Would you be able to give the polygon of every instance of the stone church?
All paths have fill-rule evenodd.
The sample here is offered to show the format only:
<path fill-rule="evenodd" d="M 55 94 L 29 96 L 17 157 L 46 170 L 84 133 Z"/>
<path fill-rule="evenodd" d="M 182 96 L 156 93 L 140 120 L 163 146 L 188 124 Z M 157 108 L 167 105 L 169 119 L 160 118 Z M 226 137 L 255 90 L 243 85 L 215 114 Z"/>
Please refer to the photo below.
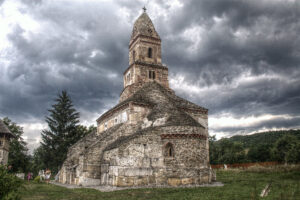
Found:
<path fill-rule="evenodd" d="M 168 67 L 162 64 L 161 45 L 161 39 L 145 10 L 135 22 L 129 44 L 129 66 L 123 74 L 124 87 L 118 104 L 97 119 L 97 131 L 84 137 L 70 148 L 66 159 L 58 175 L 58 182 L 86 186 L 101 185 L 121 187 L 142 186 L 163 186 L 198 185 L 211 182 L 214 178 L 209 162 L 208 123 L 208 110 L 175 95 L 174 91 L 169 87 L 168 74 Z"/>

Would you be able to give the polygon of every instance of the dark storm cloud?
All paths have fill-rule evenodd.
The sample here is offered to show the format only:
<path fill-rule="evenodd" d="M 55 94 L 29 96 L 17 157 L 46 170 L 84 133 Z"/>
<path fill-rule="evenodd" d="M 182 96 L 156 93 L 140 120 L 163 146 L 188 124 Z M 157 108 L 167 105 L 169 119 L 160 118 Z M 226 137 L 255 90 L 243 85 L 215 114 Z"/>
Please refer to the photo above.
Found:
<path fill-rule="evenodd" d="M 189 91 L 190 87 L 181 90 L 179 85 L 173 85 L 176 89 L 176 93 L 210 109 L 210 115 L 215 116 L 221 113 L 228 113 L 236 117 L 260 116 L 265 114 L 293 116 L 293 119 L 278 118 L 260 123 L 250 129 L 265 127 L 292 127 L 298 125 L 297 117 L 300 110 L 300 65 L 300 6 L 299 1 L 235 0 L 207 0 L 201 1 L 197 0 L 179 1 L 183 5 L 174 9 L 171 1 L 154 0 L 147 4 L 148 11 L 162 39 L 163 49 L 163 62 L 168 65 L 171 81 L 182 75 L 186 84 L 198 88 L 200 92 Z M 128 66 L 128 45 L 134 20 L 138 17 L 147 1 L 118 0 L 114 1 L 42 1 L 24 0 L 18 9 L 20 13 L 29 16 L 39 24 L 35 31 L 28 31 L 22 24 L 16 23 L 11 26 L 12 30 L 7 38 L 11 46 L 6 52 L 5 60 L 9 61 L 0 81 L 0 115 L 9 117 L 18 122 L 35 121 L 43 121 L 47 111 L 58 93 L 64 89 L 68 90 L 77 109 L 81 111 L 83 120 L 92 120 L 90 113 L 97 116 L 117 103 L 122 87 L 122 73 Z M 215 130 L 227 132 L 239 131 L 239 128 L 231 127 Z M 247 76 L 252 77 L 251 81 L 243 80 Z"/>
<path fill-rule="evenodd" d="M 202 94 L 192 97 L 194 101 L 209 108 L 212 114 L 223 112 L 228 112 L 238 117 L 254 114 L 258 115 L 266 113 L 278 114 L 285 113 L 296 115 L 300 112 L 299 102 L 300 94 L 300 81 L 299 77 L 300 71 L 300 36 L 300 6 L 299 1 L 290 2 L 286 1 L 238 1 L 234 0 L 222 1 L 186 1 L 181 10 L 173 14 L 168 22 L 170 27 L 162 29 L 174 37 L 168 36 L 164 41 L 165 62 L 170 66 L 170 72 L 174 75 L 181 73 L 185 74 L 185 81 L 193 85 L 204 86 L 223 85 L 219 88 L 225 91 L 215 91 Z M 203 27 L 205 31 L 197 34 L 203 38 L 192 52 L 187 49 L 194 44 L 194 38 L 188 38 L 178 39 L 178 35 L 182 34 L 187 30 L 198 26 Z M 287 80 L 279 78 L 258 80 L 252 83 L 245 83 L 233 88 L 232 84 L 246 72 L 251 76 L 276 75 Z M 186 92 L 178 92 L 185 97 L 190 95 Z M 299 126 L 298 121 L 293 122 Z"/>
<path fill-rule="evenodd" d="M 12 59 L 7 71 L 7 77 L 10 82 L 14 82 L 13 88 L 1 88 L 1 91 L 8 93 L 1 102 L 4 114 L 8 113 L 13 116 L 17 113 L 19 119 L 29 114 L 40 117 L 46 114 L 47 107 L 49 107 L 58 92 L 64 89 L 68 90 L 77 108 L 89 111 L 99 112 L 99 114 L 116 102 L 122 87 L 122 77 L 121 73 L 126 67 L 127 55 L 123 53 L 126 52 L 128 42 L 129 34 L 122 34 L 129 31 L 129 27 L 122 25 L 117 16 L 110 13 L 109 7 L 113 7 L 113 5 L 102 6 L 99 4 L 85 3 L 72 4 L 72 6 L 61 8 L 62 4 L 44 4 L 46 3 L 33 4 L 27 0 L 28 10 L 27 12 L 42 25 L 43 30 L 36 33 L 31 33 L 26 37 L 25 32 L 18 24 L 14 26 L 14 31 L 8 35 L 8 39 L 14 47 L 16 58 Z M 18 95 L 18 98 L 12 98 L 13 94 L 9 93 L 14 93 Z M 16 108 L 10 112 L 5 108 Z"/>
<path fill-rule="evenodd" d="M 237 88 L 232 90 L 226 90 L 219 98 L 215 104 L 211 104 L 210 107 L 215 109 L 211 111 L 213 115 L 219 111 L 235 113 L 235 115 L 241 117 L 245 115 L 262 115 L 266 113 L 277 115 L 283 113 L 287 113 L 294 116 L 299 115 L 300 106 L 298 103 L 300 98 L 299 95 L 300 80 L 290 83 L 286 80 L 281 80 L 275 79 L 271 80 L 266 79 L 262 80 L 256 80 L 255 82 L 243 84 Z"/>
<path fill-rule="evenodd" d="M 194 53 L 196 56 L 189 60 L 181 59 L 182 56 L 177 56 L 178 59 L 169 59 L 172 65 L 188 64 L 193 69 L 198 68 L 199 71 L 212 71 L 217 70 L 219 75 L 214 78 L 222 78 L 225 74 L 221 71 L 232 71 L 232 67 L 226 70 L 227 66 L 231 66 L 234 64 L 242 64 L 242 68 L 251 69 L 252 73 L 263 73 L 273 71 L 287 73 L 286 67 L 292 70 L 299 66 L 300 40 L 298 36 L 300 29 L 299 16 L 300 18 L 300 5 L 297 1 L 293 2 L 281 1 L 236 1 L 231 0 L 223 1 L 210 0 L 208 1 L 187 1 L 182 10 L 173 14 L 171 18 L 169 32 L 171 34 L 182 33 L 187 29 L 199 25 L 204 27 L 206 31 L 203 35 L 204 41 L 200 43 Z M 166 50 L 167 56 L 176 57 L 173 54 L 185 53 L 184 49 L 178 49 L 191 44 L 179 43 L 175 46 L 179 48 L 172 51 L 170 56 Z M 234 34 L 240 30 L 245 30 L 245 38 L 239 38 Z M 223 20 L 218 25 L 213 18 L 218 17 Z M 176 44 L 176 36 L 169 45 Z M 188 55 L 183 55 L 186 57 L 191 57 Z"/>

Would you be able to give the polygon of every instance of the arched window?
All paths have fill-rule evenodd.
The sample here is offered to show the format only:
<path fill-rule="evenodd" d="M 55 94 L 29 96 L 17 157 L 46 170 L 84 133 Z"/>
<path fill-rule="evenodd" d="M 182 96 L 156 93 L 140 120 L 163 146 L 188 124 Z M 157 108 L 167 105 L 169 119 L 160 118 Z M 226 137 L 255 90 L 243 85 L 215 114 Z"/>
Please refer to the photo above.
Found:
<path fill-rule="evenodd" d="M 148 57 L 151 58 L 152 58 L 152 48 L 148 48 Z"/>
<path fill-rule="evenodd" d="M 164 153 L 166 157 L 174 157 L 174 148 L 172 143 L 167 143 L 165 146 L 164 152 L 165 151 Z"/>

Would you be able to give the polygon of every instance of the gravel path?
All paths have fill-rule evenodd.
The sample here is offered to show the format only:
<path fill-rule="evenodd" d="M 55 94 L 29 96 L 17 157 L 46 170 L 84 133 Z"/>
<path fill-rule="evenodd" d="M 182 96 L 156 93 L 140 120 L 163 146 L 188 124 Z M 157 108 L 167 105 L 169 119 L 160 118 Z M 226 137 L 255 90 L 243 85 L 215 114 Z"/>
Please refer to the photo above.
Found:
<path fill-rule="evenodd" d="M 85 187 L 76 185 L 64 184 L 53 181 L 52 181 L 49 183 L 56 185 L 67 188 L 71 189 L 78 188 L 90 188 L 98 190 L 102 192 L 108 192 L 120 190 L 132 189 L 149 188 L 175 188 L 171 186 L 152 186 L 134 187 L 122 187 L 104 186 L 91 186 Z M 210 184 L 205 184 L 194 186 L 196 185 L 181 186 L 176 187 L 178 188 L 188 188 L 207 187 L 220 187 L 224 186 L 224 184 L 220 182 L 214 182 Z"/>

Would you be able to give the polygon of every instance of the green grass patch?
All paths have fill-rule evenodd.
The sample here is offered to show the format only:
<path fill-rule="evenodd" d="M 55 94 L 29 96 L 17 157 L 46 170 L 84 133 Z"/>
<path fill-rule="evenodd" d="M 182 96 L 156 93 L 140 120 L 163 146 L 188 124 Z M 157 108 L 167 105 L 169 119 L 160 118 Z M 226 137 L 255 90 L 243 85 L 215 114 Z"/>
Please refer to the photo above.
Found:
<path fill-rule="evenodd" d="M 50 184 L 48 185 L 44 183 L 27 183 L 21 192 L 23 200 L 39 200 L 43 199 L 56 200 L 70 199 L 75 200 L 79 199 L 90 200 L 101 199 L 120 200 L 155 199 L 174 200 L 172 199 L 193 200 L 217 200 L 221 199 L 228 200 L 247 200 L 251 199 L 278 200 L 288 199 L 295 200 L 300 200 L 300 171 L 292 171 L 258 172 L 254 172 L 235 170 L 231 170 L 225 171 L 221 170 L 217 172 L 217 180 L 226 184 L 222 187 L 209 187 L 185 188 L 134 189 L 109 192 L 102 192 L 92 189 L 70 189 Z M 271 189 L 268 196 L 263 198 L 259 197 L 260 194 L 263 189 L 268 183 L 271 183 Z"/>

